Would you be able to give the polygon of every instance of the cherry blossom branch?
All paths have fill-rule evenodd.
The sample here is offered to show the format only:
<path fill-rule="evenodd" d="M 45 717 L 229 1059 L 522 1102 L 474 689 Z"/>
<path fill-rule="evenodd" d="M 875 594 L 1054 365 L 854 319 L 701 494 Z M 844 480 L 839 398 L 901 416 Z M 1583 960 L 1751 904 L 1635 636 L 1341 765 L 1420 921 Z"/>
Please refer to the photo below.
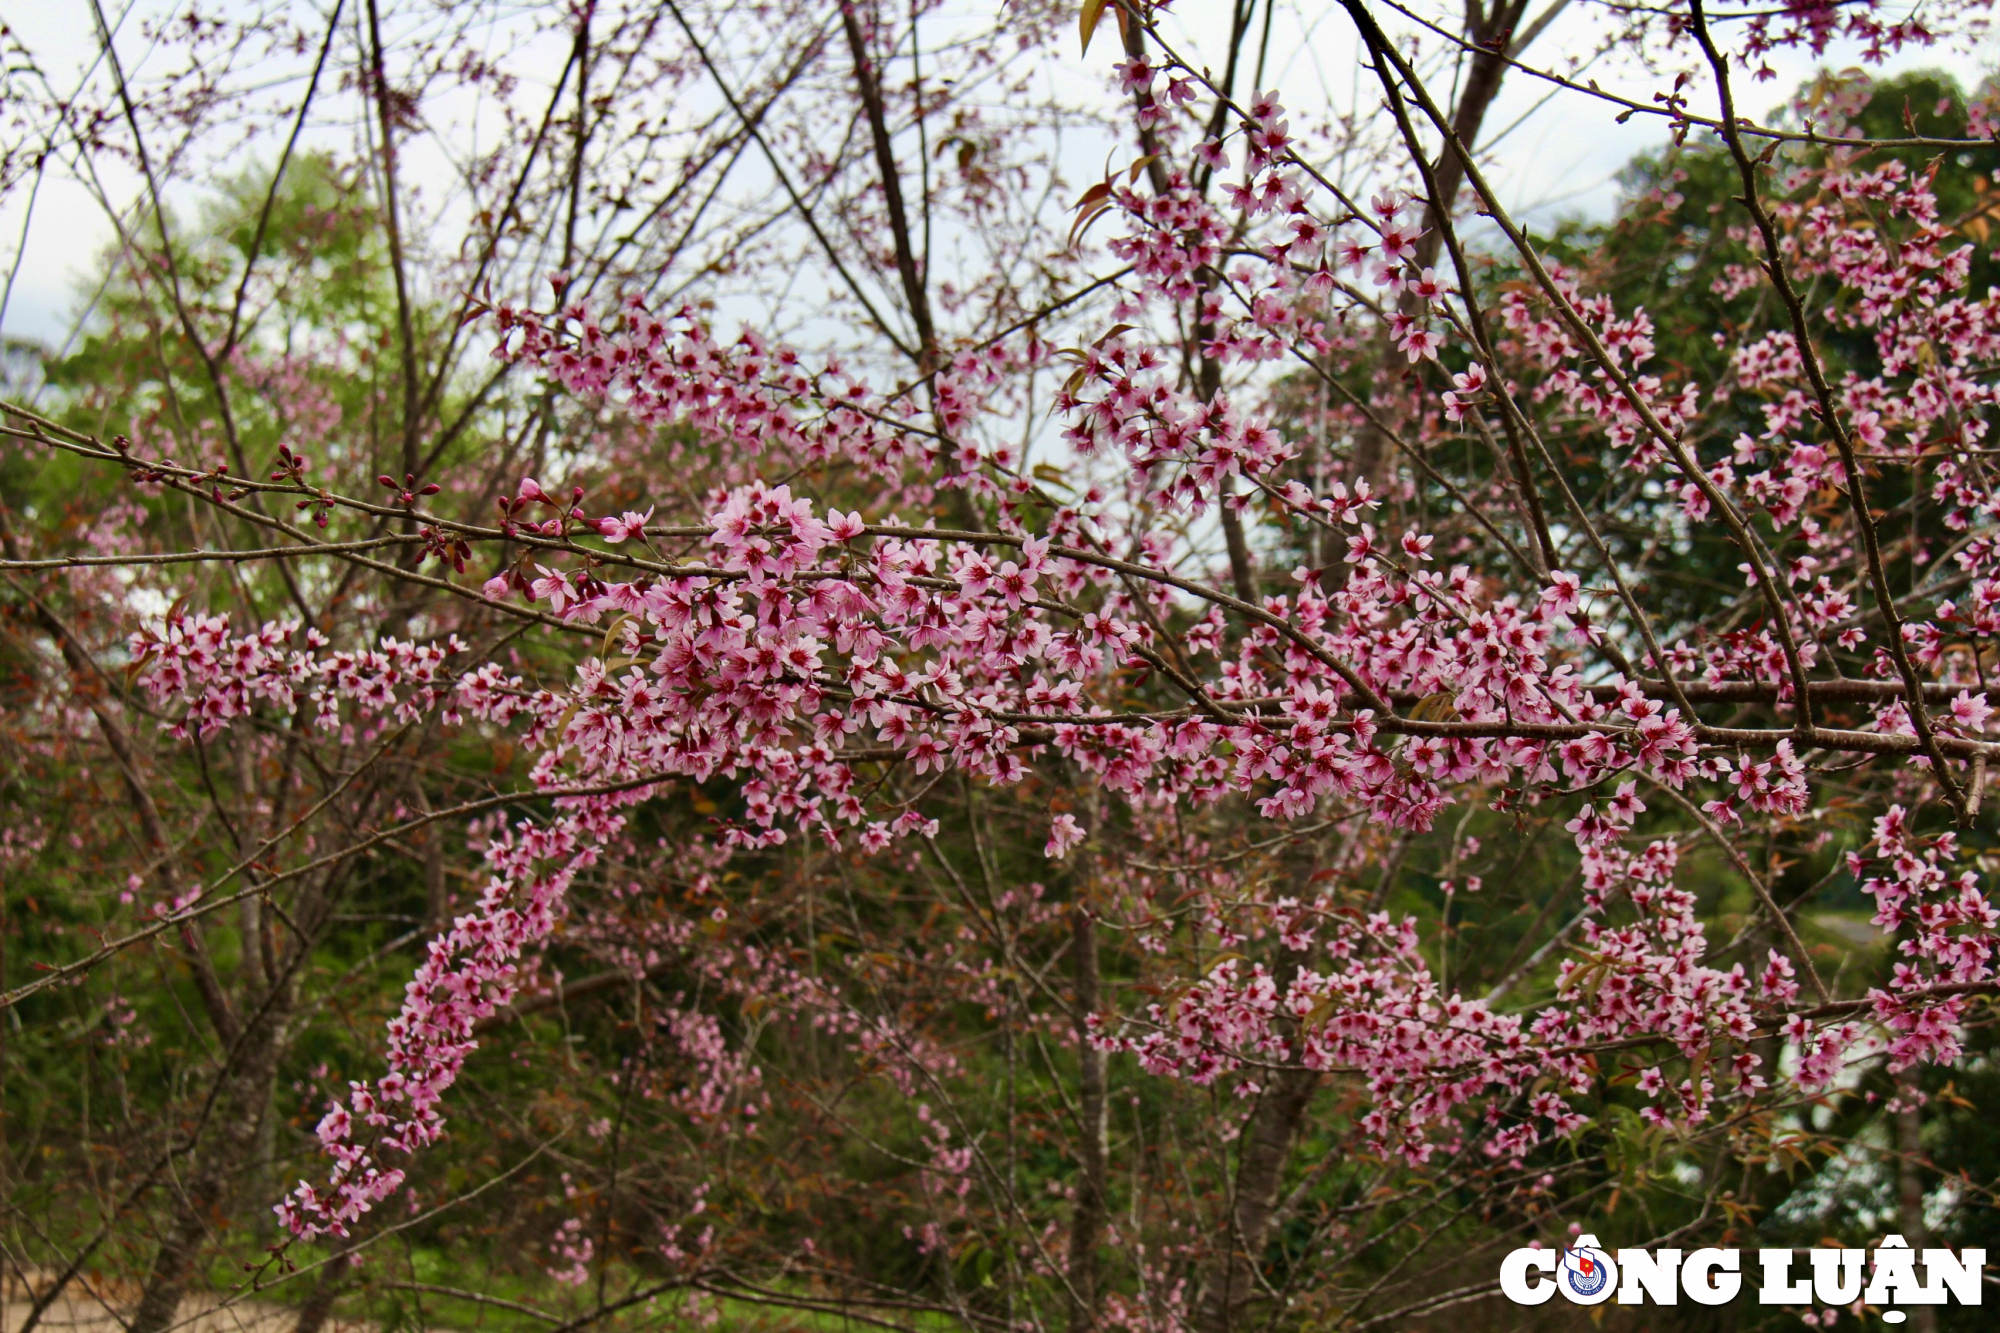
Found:
<path fill-rule="evenodd" d="M 1368 47 L 1395 70 L 1434 127 L 1465 163 L 1467 178 L 1481 197 L 1486 212 L 1502 230 L 1536 282 L 1607 377 L 1612 380 L 1645 427 L 1673 456 L 1683 475 L 1696 485 L 1720 514 L 1748 560 L 1770 608 L 1794 688 L 1801 739 L 1809 739 L 1815 720 L 1804 668 L 1790 618 L 1778 596 L 1775 583 L 1740 513 L 1687 451 L 1685 443 L 1658 418 L 1651 405 L 1546 270 L 1526 236 L 1517 227 L 1471 157 L 1469 146 L 1456 143 L 1450 124 L 1360 0 L 1342 0 Z"/>
<path fill-rule="evenodd" d="M 1904 640 L 1903 627 L 1882 561 L 1879 537 L 1867 500 L 1861 464 L 1814 347 L 1801 298 L 1792 283 L 1773 222 L 1760 197 L 1755 166 L 1745 150 L 1739 132 L 1727 64 L 1709 34 L 1701 0 L 1689 0 L 1692 28 L 1716 80 L 1722 115 L 1722 132 L 1738 170 L 1744 192 L 1740 199 L 1756 224 L 1765 252 L 1764 269 L 1790 316 L 1795 346 L 1818 403 L 1821 425 L 1832 438 L 1843 464 L 1845 487 L 1861 539 L 1867 575 L 1884 621 L 1887 645 L 1908 693 L 1909 716 L 1931 762 L 1934 775 L 1962 826 L 1972 822 L 1965 795 L 1935 745 L 1934 729 L 1923 702 L 1921 684 Z"/>
<path fill-rule="evenodd" d="M 1667 106 L 1641 101 L 1604 89 L 1593 80 L 1580 82 L 1518 58 L 1518 47 L 1510 47 L 1497 55 L 1510 68 L 1565 91 L 1577 93 L 1624 109 L 1619 121 L 1635 115 L 1664 118 L 1674 125 L 1704 128 L 1721 134 L 1725 120 L 1703 116 L 1683 106 Z M 1738 133 L 1756 138 L 1845 150 L 1869 151 L 1904 148 L 1924 148 L 1942 150 L 1991 147 L 1993 139 L 1910 136 L 1895 138 L 1844 137 L 1738 122 Z M 1424 30 L 1461 49 L 1465 54 L 1493 53 L 1493 48 L 1481 45 L 1419 13 L 1397 0 L 1380 0 L 1386 6 Z M 1651 11 L 1668 15 L 1678 12 L 1662 8 Z"/>

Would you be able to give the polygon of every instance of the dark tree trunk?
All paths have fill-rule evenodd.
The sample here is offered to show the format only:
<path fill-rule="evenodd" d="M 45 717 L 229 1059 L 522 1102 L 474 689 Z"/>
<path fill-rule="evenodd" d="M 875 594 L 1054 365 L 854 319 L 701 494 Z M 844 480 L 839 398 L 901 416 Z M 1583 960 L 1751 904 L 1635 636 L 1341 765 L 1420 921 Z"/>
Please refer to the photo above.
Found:
<path fill-rule="evenodd" d="M 1196 1333 L 1225 1333 L 1245 1326 L 1244 1313 L 1262 1291 L 1258 1271 L 1280 1201 L 1285 1168 L 1320 1078 L 1316 1071 L 1290 1070 L 1274 1075 L 1264 1088 L 1244 1133 L 1229 1218 L 1230 1232 L 1220 1253 L 1208 1267 L 1193 1322 Z"/>
<path fill-rule="evenodd" d="M 1086 1019 L 1100 1008 L 1098 947 L 1093 919 L 1081 903 L 1073 909 L 1072 955 L 1075 1013 L 1074 1025 L 1079 1061 L 1078 1178 L 1070 1241 L 1068 1270 L 1071 1292 L 1069 1327 L 1072 1333 L 1081 1333 L 1097 1325 L 1100 1281 L 1098 1253 L 1106 1226 L 1108 1130 L 1105 1054 L 1090 1043 Z"/>
<path fill-rule="evenodd" d="M 352 1248 L 344 1249 L 329 1260 L 322 1269 L 311 1294 L 299 1310 L 293 1333 L 320 1333 L 331 1314 L 334 1303 L 345 1284 L 345 1280 L 352 1263 Z"/>
<path fill-rule="evenodd" d="M 1262 1293 L 1261 1262 L 1283 1199 L 1284 1177 L 1291 1153 L 1322 1077 L 1316 1070 L 1286 1069 L 1267 1078 L 1241 1137 L 1233 1191 L 1228 1202 L 1227 1235 L 1219 1238 L 1214 1255 L 1205 1268 L 1192 1323 L 1195 1333 L 1226 1333 L 1246 1327 L 1246 1312 Z M 1277 972 L 1283 985 L 1308 962 L 1307 954 L 1286 949 L 1277 955 Z"/>
<path fill-rule="evenodd" d="M 1897 1092 L 1899 1107 L 1896 1118 L 1898 1145 L 1898 1192 L 1901 1234 L 1906 1244 L 1919 1254 L 1932 1243 L 1925 1217 L 1925 1194 L 1922 1174 L 1921 1111 L 1917 1101 L 1922 1092 L 1913 1068 L 1898 1075 Z M 1937 1333 L 1935 1306 L 1916 1305 L 1909 1308 L 1909 1333 Z"/>
<path fill-rule="evenodd" d="M 212 1225 L 223 1216 L 234 1191 L 237 1173 L 254 1162 L 261 1124 L 269 1111 L 278 1062 L 283 1018 L 276 1005 L 266 1007 L 246 1028 L 219 1090 L 212 1123 L 190 1152 L 193 1164 L 177 1197 L 128 1333 L 162 1333 L 172 1326 Z"/>
<path fill-rule="evenodd" d="M 1451 117 L 1452 136 L 1469 151 L 1475 150 L 1486 116 L 1499 91 L 1508 67 L 1508 56 L 1517 53 L 1525 44 L 1514 31 L 1526 11 L 1526 0 L 1510 0 L 1497 6 L 1491 14 L 1474 13 L 1467 25 L 1467 37 L 1480 48 L 1473 56 Z M 1433 171 L 1437 197 L 1426 208 L 1424 235 L 1418 240 L 1416 260 L 1419 267 L 1433 267 L 1442 251 L 1445 227 L 1466 174 L 1466 162 L 1450 143 L 1445 143 Z M 1387 435 L 1372 423 L 1366 423 L 1358 430 L 1353 454 L 1352 479 L 1368 479 L 1378 492 L 1389 490 Z M 1383 364 L 1392 365 L 1397 354 L 1384 329 L 1382 340 Z M 1422 304 L 1405 297 L 1404 313 L 1415 315 Z"/>

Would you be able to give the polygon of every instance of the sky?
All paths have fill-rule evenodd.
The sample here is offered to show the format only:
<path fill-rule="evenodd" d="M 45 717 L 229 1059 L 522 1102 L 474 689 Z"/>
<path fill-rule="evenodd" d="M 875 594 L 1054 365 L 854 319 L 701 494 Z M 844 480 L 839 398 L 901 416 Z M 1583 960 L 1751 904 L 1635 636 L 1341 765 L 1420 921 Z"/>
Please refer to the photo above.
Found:
<path fill-rule="evenodd" d="M 1492 172 L 1510 209 L 1524 221 L 1544 227 L 1560 215 L 1603 216 L 1617 203 L 1616 172 L 1635 154 L 1665 141 L 1663 122 L 1641 115 L 1620 126 L 1614 108 L 1572 94 L 1549 97 L 1549 86 L 1516 72 L 1486 121 L 1490 145 L 1498 137 Z M 59 344 L 69 335 L 117 227 L 90 186 L 57 170 L 43 178 L 30 216 L 25 186 L 0 199 L 0 262 L 15 274 L 0 325 L 0 334 Z M 1308 114 L 1316 103 L 1376 108 L 1380 94 L 1356 60 L 1354 40 L 1344 14 L 1332 3 L 1319 10 L 1279 16 L 1265 85 L 1283 90 L 1294 114 Z M 46 3 L 0 2 L 0 16 L 60 88 L 105 75 L 90 9 L 74 0 Z M 1774 57 L 1778 77 L 1762 83 L 1739 79 L 1739 97 L 1747 112 L 1759 116 L 1781 103 L 1822 64 L 1836 69 L 1857 63 L 1857 51 L 1837 45 L 1821 63 L 1796 52 Z M 1536 64 L 1560 64 L 1594 48 L 1602 20 L 1589 4 L 1568 4 L 1527 55 Z M 1218 51 L 1226 37 L 1230 0 L 1178 0 L 1166 22 L 1194 55 Z M 1935 48 L 1896 57 L 1885 71 L 1941 67 L 1969 86 L 2000 65 L 2000 49 L 1990 40 L 1969 49 Z M 159 54 L 145 39 L 142 21 L 155 6 L 148 0 L 109 6 L 122 60 L 136 79 Z M 1644 100 L 1673 78 L 1674 66 L 1651 72 L 1608 60 L 1585 71 L 1607 88 Z M 1088 58 L 1064 42 L 1063 65 L 1053 76 L 1085 85 L 1105 82 L 1113 44 L 1101 36 Z M 109 165 L 98 183 L 116 207 L 130 209 L 144 186 L 138 174 Z M 352 128 L 321 127 L 316 132 L 351 147 Z M 529 81 L 520 95 L 531 100 L 546 94 Z"/>

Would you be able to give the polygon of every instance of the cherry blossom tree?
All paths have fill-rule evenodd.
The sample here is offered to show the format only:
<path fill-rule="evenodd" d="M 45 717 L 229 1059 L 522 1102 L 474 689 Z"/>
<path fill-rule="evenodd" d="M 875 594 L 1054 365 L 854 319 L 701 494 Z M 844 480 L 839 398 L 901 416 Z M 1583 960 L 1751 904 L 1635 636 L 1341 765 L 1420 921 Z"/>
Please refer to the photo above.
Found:
<path fill-rule="evenodd" d="M 1174 5 L 702 5 L 335 5 L 97 21 L 97 59 L 74 90 L 21 50 L 0 184 L 24 211 L 56 175 L 97 192 L 118 237 L 75 339 L 0 404 L 13 785 L 0 837 L 8 941 L 0 1003 L 38 1033 L 68 1022 L 106 1073 L 65 1071 L 52 1038 L 14 1057 L 46 1103 L 122 1079 L 116 1171 L 73 1129 L 9 1106 L 10 1260 L 29 1278 L 29 1325 L 108 1264 L 133 1277 L 133 1333 L 171 1329 L 221 1253 L 241 1265 L 217 1298 L 290 1300 L 311 1333 L 352 1293 L 431 1301 L 442 1322 L 497 1310 L 550 1325 L 791 1316 L 1215 1333 L 1279 1321 L 1368 1329 L 1491 1299 L 1498 1251 L 1591 1215 L 1644 1240 L 1747 1233 L 1806 1197 L 1773 1182 L 1828 1143 L 1898 1172 L 1904 1231 L 1924 1227 L 1926 1089 L 1976 1064 L 2000 918 L 1983 893 L 2000 510 L 1987 443 L 2000 315 L 1987 283 L 1996 103 L 1981 89 L 1890 109 L 1862 73 L 1828 77 L 1763 117 L 1780 57 L 1854 50 L 1865 64 L 1985 31 L 1976 6 L 1594 7 L 1237 4 L 1206 48 Z M 1606 122 L 1655 121 L 1671 139 L 1612 225 L 1557 234 L 1510 211 L 1490 114 L 1520 84 Z M 455 1236 L 497 1198 L 518 1209 L 478 1234 L 529 1237 L 540 1286 L 521 1300 L 376 1261 L 413 1237 Z M 1358 98 L 1271 77 L 1322 26 L 1351 43 Z M 1601 88 L 1597 57 L 1658 84 L 1650 100 Z M 1635 1171 L 1688 1186 L 1640 1206 Z"/>

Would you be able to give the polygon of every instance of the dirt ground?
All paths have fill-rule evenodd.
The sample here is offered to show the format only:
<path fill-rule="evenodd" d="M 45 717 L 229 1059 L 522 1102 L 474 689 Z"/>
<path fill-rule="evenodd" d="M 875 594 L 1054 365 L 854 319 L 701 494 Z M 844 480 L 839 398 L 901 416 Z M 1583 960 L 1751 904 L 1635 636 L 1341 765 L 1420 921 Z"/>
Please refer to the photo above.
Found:
<path fill-rule="evenodd" d="M 138 1297 L 138 1289 L 124 1290 L 127 1285 L 77 1278 L 39 1320 L 37 1333 L 122 1333 Z M 223 1306 L 212 1296 L 190 1296 L 181 1307 L 176 1333 L 288 1333 L 295 1325 L 296 1313 L 280 1305 L 244 1300 Z M 44 1291 L 53 1274 L 31 1273 L 25 1283 L 19 1275 L 10 1271 L 0 1283 L 0 1333 L 18 1333 L 32 1308 L 34 1296 L 27 1287 L 32 1282 L 35 1292 Z M 365 1325 L 330 1318 L 325 1333 L 367 1333 Z"/>

